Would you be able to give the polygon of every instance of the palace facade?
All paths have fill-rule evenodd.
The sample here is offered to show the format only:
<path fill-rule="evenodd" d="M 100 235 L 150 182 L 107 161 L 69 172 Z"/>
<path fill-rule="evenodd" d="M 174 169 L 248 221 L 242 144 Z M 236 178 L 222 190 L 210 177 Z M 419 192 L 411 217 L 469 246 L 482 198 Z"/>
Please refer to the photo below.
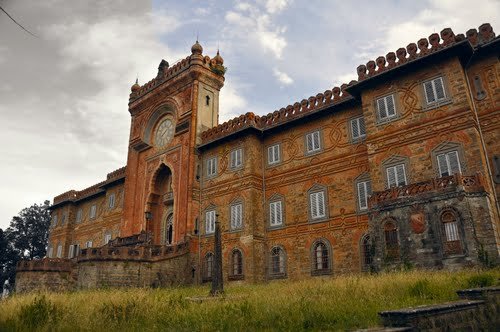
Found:
<path fill-rule="evenodd" d="M 357 67 L 358 80 L 315 95 L 264 116 L 248 113 L 219 125 L 219 92 L 224 84 L 225 67 L 219 52 L 213 59 L 206 55 L 198 41 L 192 46 L 191 55 L 171 67 L 164 59 L 160 64 L 157 76 L 142 86 L 133 84 L 129 104 L 131 123 L 127 165 L 107 175 L 105 180 L 81 191 L 71 190 L 54 198 L 47 259 L 19 263 L 16 286 L 19 291 L 43 286 L 55 289 L 109 286 L 152 286 L 201 283 L 212 279 L 215 221 L 219 221 L 222 231 L 223 279 L 258 282 L 279 278 L 298 279 L 313 276 L 396 268 L 401 265 L 428 268 L 453 268 L 498 263 L 500 246 L 499 221 L 500 170 L 500 41 L 488 23 L 457 36 L 449 28 Z"/>

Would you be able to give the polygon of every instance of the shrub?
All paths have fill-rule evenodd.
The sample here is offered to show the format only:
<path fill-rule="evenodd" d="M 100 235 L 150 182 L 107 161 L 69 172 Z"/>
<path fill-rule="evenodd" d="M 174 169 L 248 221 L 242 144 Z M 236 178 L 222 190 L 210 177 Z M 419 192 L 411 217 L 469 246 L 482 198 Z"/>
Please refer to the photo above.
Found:
<path fill-rule="evenodd" d="M 488 287 L 494 285 L 495 281 L 495 277 L 491 274 L 487 273 L 482 273 L 480 274 L 471 276 L 466 279 L 466 286 L 467 288 Z"/>

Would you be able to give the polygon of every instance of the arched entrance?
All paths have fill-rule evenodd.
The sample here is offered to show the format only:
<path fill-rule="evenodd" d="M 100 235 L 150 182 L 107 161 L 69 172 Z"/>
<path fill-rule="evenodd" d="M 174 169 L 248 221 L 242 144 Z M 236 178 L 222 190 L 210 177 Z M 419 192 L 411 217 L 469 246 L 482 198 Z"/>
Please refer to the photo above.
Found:
<path fill-rule="evenodd" d="M 162 163 L 152 180 L 153 182 L 152 189 L 148 203 L 151 214 L 151 218 L 148 222 L 147 229 L 151 234 L 151 239 L 153 244 L 174 244 L 174 215 L 173 208 L 174 196 L 172 186 L 172 173 L 169 167 L 163 164 Z"/>

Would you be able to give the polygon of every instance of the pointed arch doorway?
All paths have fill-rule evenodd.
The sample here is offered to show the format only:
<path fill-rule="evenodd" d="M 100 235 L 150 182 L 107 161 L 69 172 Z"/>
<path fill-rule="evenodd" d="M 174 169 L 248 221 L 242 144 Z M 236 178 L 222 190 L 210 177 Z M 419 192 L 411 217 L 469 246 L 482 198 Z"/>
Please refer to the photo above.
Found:
<path fill-rule="evenodd" d="M 162 164 L 157 170 L 152 180 L 151 190 L 148 202 L 149 210 L 152 216 L 147 225 L 147 228 L 151 235 L 152 243 L 156 245 L 170 245 L 174 243 L 175 217 L 173 208 L 174 206 L 174 194 L 172 186 L 172 173 L 169 167 L 164 164 Z"/>
<path fill-rule="evenodd" d="M 167 245 L 171 245 L 173 242 L 173 213 L 169 212 L 162 222 L 161 237 L 161 244 Z"/>

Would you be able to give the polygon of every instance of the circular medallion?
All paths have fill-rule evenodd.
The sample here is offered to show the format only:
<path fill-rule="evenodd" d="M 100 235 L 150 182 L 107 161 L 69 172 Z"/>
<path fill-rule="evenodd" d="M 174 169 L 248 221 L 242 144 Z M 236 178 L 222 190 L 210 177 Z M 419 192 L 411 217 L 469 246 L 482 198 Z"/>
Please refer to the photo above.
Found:
<path fill-rule="evenodd" d="M 168 144 L 172 138 L 174 133 L 174 126 L 172 121 L 171 118 L 167 118 L 163 120 L 162 120 L 158 126 L 157 127 L 155 135 L 155 146 L 160 147 L 162 147 Z"/>

